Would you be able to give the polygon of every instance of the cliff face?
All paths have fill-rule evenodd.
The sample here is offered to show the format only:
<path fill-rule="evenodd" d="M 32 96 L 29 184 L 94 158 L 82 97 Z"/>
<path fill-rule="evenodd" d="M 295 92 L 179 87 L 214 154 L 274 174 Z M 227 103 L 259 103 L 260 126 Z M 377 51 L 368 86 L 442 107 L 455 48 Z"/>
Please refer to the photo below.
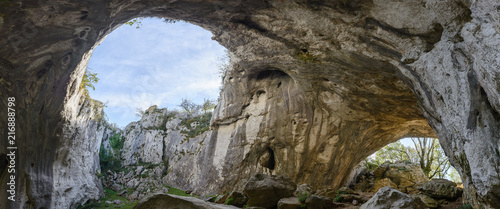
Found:
<path fill-rule="evenodd" d="M 72 165 L 58 163 L 67 149 L 67 155 L 85 155 L 74 149 L 68 149 L 73 141 L 71 128 L 77 118 L 70 113 L 76 107 L 77 89 L 93 46 L 117 26 L 135 16 L 155 16 L 186 20 L 212 31 L 215 39 L 233 54 L 232 70 L 227 74 L 220 101 L 212 119 L 213 130 L 206 138 L 206 152 L 193 159 L 211 169 L 199 171 L 204 178 L 218 180 L 209 186 L 214 190 L 223 190 L 256 172 L 291 175 L 297 183 L 308 182 L 320 187 L 326 184 L 336 187 L 344 183 L 351 169 L 362 159 L 383 146 L 404 136 L 433 136 L 434 130 L 451 161 L 462 175 L 467 199 L 475 208 L 500 206 L 499 150 L 500 132 L 500 60 L 500 47 L 498 1 L 446 0 L 392 1 L 387 0 L 325 1 L 304 0 L 296 1 L 207 1 L 191 0 L 169 1 L 126 1 L 100 0 L 89 2 L 73 2 L 56 0 L 47 2 L 19 1 L 3 1 L 0 10 L 0 89 L 2 101 L 16 95 L 19 114 L 17 118 L 19 155 L 18 185 L 21 205 L 48 208 L 60 202 L 58 182 L 71 182 L 71 178 L 53 170 L 68 170 Z M 0 102 L 0 111 L 6 116 L 6 102 Z M 6 140 L 1 141 L 0 154 L 5 154 Z M 6 133 L 7 122 L 0 122 L 1 132 Z"/>

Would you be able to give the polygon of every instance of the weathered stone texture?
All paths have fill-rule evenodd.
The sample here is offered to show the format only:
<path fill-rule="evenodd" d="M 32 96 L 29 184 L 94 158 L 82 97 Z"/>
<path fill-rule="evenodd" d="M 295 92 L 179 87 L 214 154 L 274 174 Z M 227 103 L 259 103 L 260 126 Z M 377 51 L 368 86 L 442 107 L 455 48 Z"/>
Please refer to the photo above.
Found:
<path fill-rule="evenodd" d="M 80 159 L 88 154 L 71 148 L 75 144 L 71 129 L 77 120 L 74 109 L 79 98 L 77 89 L 93 47 L 115 28 L 135 16 L 153 16 L 187 20 L 212 32 L 215 39 L 232 53 L 232 70 L 227 73 L 223 90 L 212 120 L 213 132 L 207 134 L 206 149 L 193 163 L 201 166 L 194 169 L 209 180 L 191 183 L 200 191 L 230 190 L 243 187 L 243 182 L 255 173 L 286 174 L 299 184 L 307 183 L 316 188 L 342 186 L 357 163 L 384 145 L 406 136 L 434 136 L 434 130 L 451 161 L 462 175 L 467 199 L 477 208 L 500 205 L 499 151 L 500 131 L 500 40 L 498 2 L 493 0 L 429 0 L 403 1 L 377 0 L 337 1 L 239 0 L 235 1 L 167 0 L 25 1 L 0 1 L 0 115 L 6 115 L 7 96 L 16 96 L 19 152 L 18 192 L 20 205 L 7 205 L 15 207 L 51 208 L 60 203 L 60 182 L 73 182 L 72 177 L 63 174 L 66 169 L 81 168 L 77 164 L 59 163 L 68 156 L 76 156 Z M 6 135 L 7 120 L 0 120 L 2 136 Z M 5 154 L 6 140 L 1 140 L 0 155 Z M 91 175 L 82 166 L 81 176 Z M 180 174 L 193 171 L 181 170 Z"/>

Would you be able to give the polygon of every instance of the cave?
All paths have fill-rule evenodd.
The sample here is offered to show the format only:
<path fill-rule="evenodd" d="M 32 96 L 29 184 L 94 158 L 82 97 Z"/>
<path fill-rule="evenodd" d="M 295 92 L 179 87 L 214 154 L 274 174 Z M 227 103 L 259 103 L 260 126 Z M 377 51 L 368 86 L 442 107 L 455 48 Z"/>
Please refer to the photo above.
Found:
<path fill-rule="evenodd" d="M 213 38 L 230 51 L 234 56 L 211 122 L 212 132 L 206 155 L 200 174 L 206 178 L 196 185 L 198 191 L 219 191 L 242 187 L 242 182 L 263 168 L 257 166 L 257 157 L 263 146 L 273 147 L 276 161 L 281 163 L 271 172 L 290 176 L 297 183 L 309 183 L 316 187 L 327 186 L 337 188 L 343 185 L 356 164 L 385 145 L 404 137 L 438 137 L 445 152 L 462 177 L 467 201 L 475 208 L 490 208 L 500 205 L 500 157 L 498 153 L 500 137 L 500 59 L 500 50 L 498 2 L 489 0 L 481 1 L 454 0 L 434 1 L 409 1 L 369 0 L 349 1 L 257 0 L 217 1 L 183 0 L 175 1 L 153 0 L 122 1 L 102 0 L 80 2 L 59 0 L 45 1 L 0 1 L 0 113 L 5 116 L 8 110 L 8 98 L 15 97 L 17 162 L 16 183 L 17 201 L 0 201 L 0 208 L 74 208 L 88 199 L 97 197 L 97 186 L 79 187 L 95 181 L 95 173 L 83 169 L 96 151 L 83 152 L 84 147 L 95 147 L 95 143 L 79 134 L 77 116 L 80 97 L 78 87 L 93 49 L 103 38 L 117 27 L 135 17 L 157 17 L 188 21 L 213 33 Z M 4 118 L 0 122 L 1 136 L 7 136 L 8 121 Z M 0 156 L 7 154 L 8 140 L 1 139 Z M 8 175 L 4 170 L 0 182 L 5 186 Z M 256 98 L 251 98 L 257 91 L 265 91 Z M 3 189 L 0 196 L 9 196 Z M 73 177 L 70 172 L 80 173 Z"/>

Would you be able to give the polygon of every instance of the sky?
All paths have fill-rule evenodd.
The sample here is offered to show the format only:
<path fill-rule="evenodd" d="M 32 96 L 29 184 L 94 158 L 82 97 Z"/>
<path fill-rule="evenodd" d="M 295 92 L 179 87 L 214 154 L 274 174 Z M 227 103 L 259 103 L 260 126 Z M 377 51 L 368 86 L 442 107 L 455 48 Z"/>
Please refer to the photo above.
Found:
<path fill-rule="evenodd" d="M 218 71 L 220 65 L 225 56 L 225 49 L 215 41 L 211 40 L 212 33 L 200 27 L 185 22 L 171 23 L 166 23 L 159 19 L 146 18 L 142 20 L 142 25 L 137 30 L 135 26 L 124 25 L 109 34 L 101 44 L 96 47 L 89 62 L 88 67 L 93 73 L 97 73 L 99 80 L 95 87 L 95 91 L 90 90 L 90 97 L 106 103 L 105 112 L 109 121 L 116 124 L 120 127 L 124 127 L 130 122 L 140 120 L 135 114 L 138 108 L 143 110 L 153 105 L 172 109 L 177 108 L 183 98 L 189 99 L 196 103 L 201 104 L 204 99 L 218 99 L 221 82 Z"/>

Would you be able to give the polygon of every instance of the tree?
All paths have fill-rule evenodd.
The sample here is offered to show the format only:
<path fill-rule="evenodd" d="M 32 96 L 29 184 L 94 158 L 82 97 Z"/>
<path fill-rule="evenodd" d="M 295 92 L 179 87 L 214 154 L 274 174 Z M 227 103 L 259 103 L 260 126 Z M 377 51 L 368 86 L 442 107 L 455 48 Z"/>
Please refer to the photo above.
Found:
<path fill-rule="evenodd" d="M 85 96 L 88 98 L 89 96 L 88 88 L 90 88 L 93 90 L 95 90 L 95 86 L 94 86 L 99 80 L 99 78 L 97 78 L 97 73 L 92 73 L 92 70 L 89 68 L 87 68 L 85 73 L 80 84 L 80 90 L 82 90 Z"/>
<path fill-rule="evenodd" d="M 183 98 L 181 104 L 179 106 L 190 115 L 194 115 L 198 114 L 199 110 L 202 108 L 201 106 L 196 104 L 190 100 Z"/>
<path fill-rule="evenodd" d="M 453 168 L 450 172 L 451 165 L 443 150 L 441 148 L 437 138 L 410 138 L 414 146 L 405 146 L 400 142 L 396 142 L 388 145 L 375 153 L 370 162 L 379 165 L 388 160 L 393 161 L 408 161 L 419 165 L 424 173 L 430 178 L 436 177 L 443 178 L 449 175 L 451 178 L 451 173 L 456 172 Z"/>
<path fill-rule="evenodd" d="M 204 102 L 202 106 L 202 110 L 204 111 L 204 115 L 205 114 L 210 111 L 214 109 L 216 106 L 216 105 L 215 101 L 208 99 L 204 99 Z"/>

